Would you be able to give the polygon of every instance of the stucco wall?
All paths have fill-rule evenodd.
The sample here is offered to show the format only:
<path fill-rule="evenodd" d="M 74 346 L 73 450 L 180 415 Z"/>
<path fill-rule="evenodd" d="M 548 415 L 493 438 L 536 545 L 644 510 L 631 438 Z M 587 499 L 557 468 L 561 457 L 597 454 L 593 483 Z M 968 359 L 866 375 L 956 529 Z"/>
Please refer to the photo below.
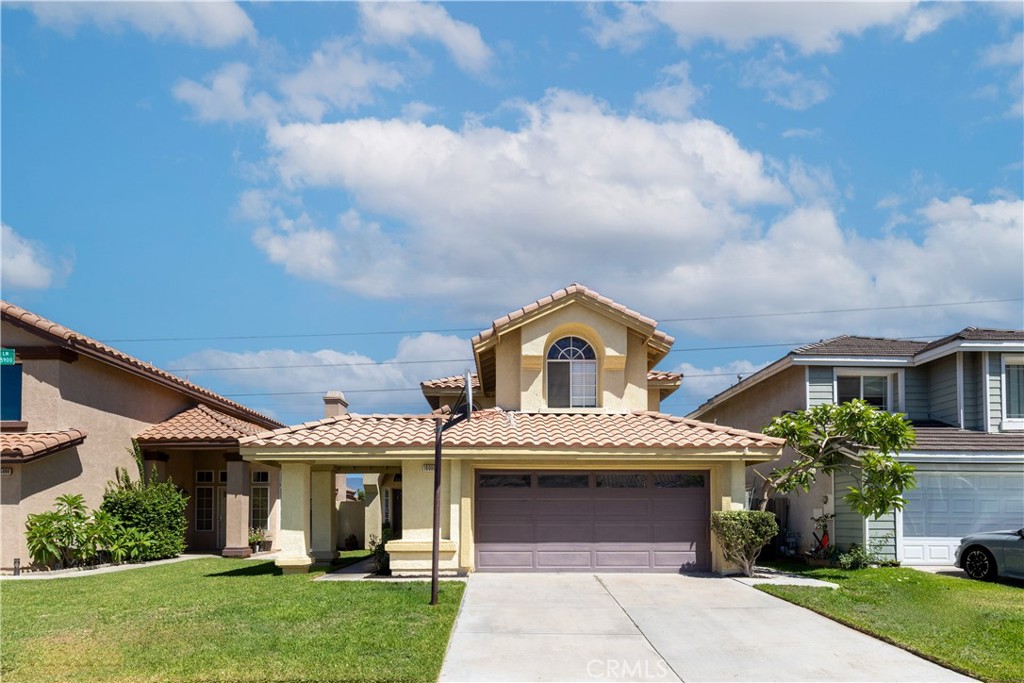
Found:
<path fill-rule="evenodd" d="M 54 499 L 66 493 L 82 493 L 89 508 L 100 505 L 107 482 L 114 478 L 115 467 L 126 467 L 135 473 L 135 463 L 129 452 L 131 437 L 147 426 L 164 420 L 192 404 L 178 393 L 81 356 L 75 363 L 68 363 L 57 360 L 28 360 L 23 363 L 22 419 L 28 421 L 28 431 L 51 431 L 74 427 L 87 429 L 88 436 L 82 445 L 21 466 L 21 504 L 5 501 L 3 508 L 4 523 L 0 567 L 12 567 L 14 557 L 20 557 L 24 566 L 29 562 L 24 536 L 24 525 L 27 515 L 51 509 Z M 3 344 L 8 347 L 43 345 L 40 339 L 8 324 L 2 326 Z"/>

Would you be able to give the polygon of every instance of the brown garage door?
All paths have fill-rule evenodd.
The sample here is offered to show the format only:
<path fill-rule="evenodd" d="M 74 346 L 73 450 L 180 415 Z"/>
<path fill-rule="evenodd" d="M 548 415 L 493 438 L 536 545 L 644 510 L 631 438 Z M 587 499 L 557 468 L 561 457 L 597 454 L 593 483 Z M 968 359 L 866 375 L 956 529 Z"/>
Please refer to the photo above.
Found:
<path fill-rule="evenodd" d="M 476 568 L 481 571 L 630 571 L 698 571 L 710 569 L 709 475 L 708 471 L 664 472 L 478 472 L 476 480 Z"/>

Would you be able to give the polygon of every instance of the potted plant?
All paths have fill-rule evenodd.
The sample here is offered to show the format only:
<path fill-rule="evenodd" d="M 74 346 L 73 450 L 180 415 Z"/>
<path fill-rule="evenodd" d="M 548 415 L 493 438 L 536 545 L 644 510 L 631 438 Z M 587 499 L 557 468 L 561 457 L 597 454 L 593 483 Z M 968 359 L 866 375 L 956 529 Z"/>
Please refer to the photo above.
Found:
<path fill-rule="evenodd" d="M 262 528 L 259 527 L 249 528 L 248 539 L 249 545 L 254 553 L 260 551 L 263 543 L 267 540 L 265 532 Z"/>

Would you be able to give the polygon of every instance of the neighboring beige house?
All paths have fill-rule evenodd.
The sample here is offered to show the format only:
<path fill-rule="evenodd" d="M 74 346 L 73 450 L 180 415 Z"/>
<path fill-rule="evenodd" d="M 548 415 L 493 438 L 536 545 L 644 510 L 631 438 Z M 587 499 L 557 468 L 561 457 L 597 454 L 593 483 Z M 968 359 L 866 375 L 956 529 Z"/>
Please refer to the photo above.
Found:
<path fill-rule="evenodd" d="M 673 339 L 657 329 L 657 323 L 576 283 L 499 319 L 472 341 L 476 367 L 473 416 L 444 434 L 441 568 L 448 571 L 697 570 L 729 571 L 710 533 L 710 511 L 742 508 L 745 500 L 745 467 L 778 458 L 783 442 L 764 435 L 659 413 L 660 401 L 680 385 L 679 374 L 652 371 L 671 349 Z M 429 571 L 432 542 L 434 427 L 438 415 L 341 415 L 241 439 L 241 454 L 248 463 L 281 467 L 282 486 L 279 566 L 288 571 L 304 571 L 316 560 L 330 559 L 335 546 L 334 483 L 337 474 L 366 473 L 367 526 L 388 523 L 398 537 L 387 544 L 393 570 L 399 574 Z M 462 390 L 460 377 L 423 382 L 424 394 L 432 408 L 450 407 Z"/>
<path fill-rule="evenodd" d="M 132 438 L 139 439 L 148 472 L 155 466 L 160 476 L 168 476 L 189 494 L 187 543 L 191 550 L 220 550 L 226 555 L 248 555 L 247 531 L 250 525 L 267 527 L 276 535 L 278 511 L 278 469 L 265 465 L 251 465 L 239 458 L 238 439 L 282 425 L 239 404 L 7 302 L 2 302 L 1 346 L 15 351 L 15 364 L 2 365 L 2 416 L 0 487 L 2 502 L 2 535 L 0 539 L 0 567 L 11 568 L 17 557 L 24 566 L 30 564 L 24 533 L 27 515 L 51 509 L 57 496 L 68 493 L 84 494 L 88 507 L 99 507 L 107 482 L 114 479 L 116 467 L 126 468 L 134 475 L 137 467 L 129 451 Z"/>
<path fill-rule="evenodd" d="M 848 472 L 819 477 L 809 492 L 786 495 L 788 514 L 777 508 L 790 532 L 799 534 L 802 551 L 814 546 L 812 516 L 835 513 L 833 538 L 844 551 L 852 543 L 874 548 L 878 554 L 912 565 L 952 565 L 960 539 L 971 532 L 1024 528 L 1024 330 L 1001 330 L 970 327 L 932 342 L 843 335 L 801 347 L 706 401 L 689 417 L 719 421 L 759 431 L 780 413 L 859 398 L 883 410 L 905 413 L 916 430 L 917 444 L 896 457 L 916 467 L 917 487 L 905 493 L 906 509 L 871 520 L 857 515 L 842 499 L 855 480 Z M 759 491 L 759 477 L 748 471 L 748 490 Z"/>

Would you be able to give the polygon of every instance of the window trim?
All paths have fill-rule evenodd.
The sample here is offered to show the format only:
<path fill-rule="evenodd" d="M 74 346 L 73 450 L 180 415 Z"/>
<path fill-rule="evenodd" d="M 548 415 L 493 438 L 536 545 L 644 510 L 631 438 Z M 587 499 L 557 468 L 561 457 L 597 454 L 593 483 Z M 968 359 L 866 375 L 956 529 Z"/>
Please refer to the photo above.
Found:
<path fill-rule="evenodd" d="M 1001 354 L 1001 379 L 1000 383 L 1001 401 L 1001 411 L 1002 413 L 1000 427 L 1000 431 L 1019 431 L 1024 430 L 1024 417 L 1018 418 L 1012 418 L 1008 417 L 1008 407 L 1007 388 L 1008 384 L 1007 365 L 1024 365 L 1024 354 Z"/>
<path fill-rule="evenodd" d="M 214 475 L 214 470 L 195 470 L 195 483 L 205 485 L 214 486 L 216 482 Z M 209 474 L 209 480 L 205 480 L 200 479 L 200 474 Z"/>
<path fill-rule="evenodd" d="M 250 503 L 249 507 L 250 519 L 250 526 L 268 530 L 270 526 L 271 503 L 270 494 L 270 489 L 268 483 L 252 484 L 250 490 Z M 253 494 L 258 490 L 262 490 L 266 491 L 266 517 L 257 524 L 253 514 L 254 512 L 255 495 Z"/>
<path fill-rule="evenodd" d="M 903 396 L 905 381 L 903 370 L 843 368 L 833 368 L 833 403 L 839 405 L 838 386 L 839 377 L 857 377 L 861 379 L 860 396 L 863 397 L 863 377 L 882 377 L 886 383 L 886 404 L 885 411 L 891 413 L 902 412 Z M 894 394 L 892 376 L 897 375 L 897 382 L 900 388 L 898 396 Z"/>
<path fill-rule="evenodd" d="M 270 472 L 267 470 L 251 470 L 251 484 L 258 485 L 269 485 L 269 476 Z M 266 478 L 257 478 L 257 475 L 261 475 Z"/>

